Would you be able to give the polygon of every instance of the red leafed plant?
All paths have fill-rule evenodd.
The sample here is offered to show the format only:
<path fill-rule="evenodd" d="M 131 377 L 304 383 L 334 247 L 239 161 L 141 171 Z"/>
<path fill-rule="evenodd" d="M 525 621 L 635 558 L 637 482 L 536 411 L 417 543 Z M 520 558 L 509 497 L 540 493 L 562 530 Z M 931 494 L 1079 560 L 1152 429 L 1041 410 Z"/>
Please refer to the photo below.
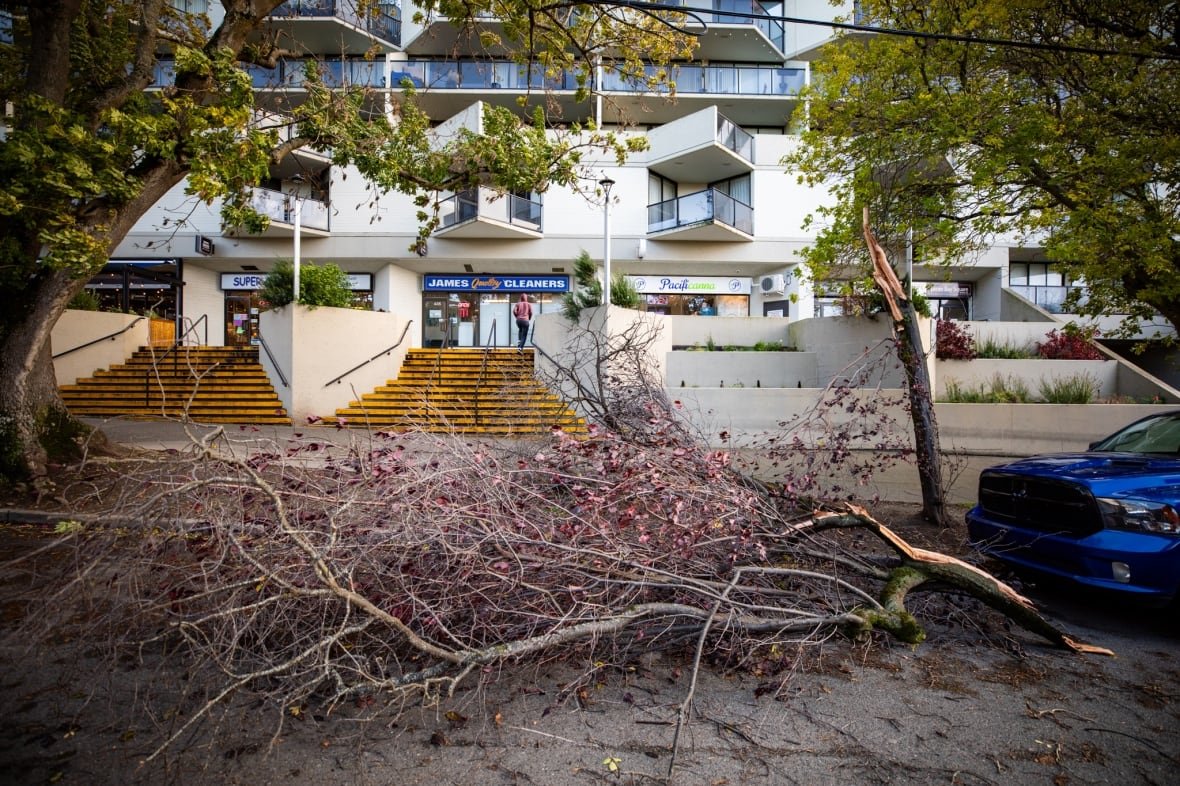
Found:
<path fill-rule="evenodd" d="M 974 338 L 970 333 L 957 322 L 948 320 L 939 320 L 936 325 L 936 358 L 943 360 L 971 360 L 977 357 Z"/>
<path fill-rule="evenodd" d="M 1077 360 L 1101 360 L 1105 358 L 1093 344 L 1093 339 L 1099 335 L 1094 327 L 1080 328 L 1071 324 L 1065 326 L 1062 331 L 1052 330 L 1046 335 L 1046 341 L 1036 343 L 1036 349 L 1039 356 L 1046 359 Z"/>

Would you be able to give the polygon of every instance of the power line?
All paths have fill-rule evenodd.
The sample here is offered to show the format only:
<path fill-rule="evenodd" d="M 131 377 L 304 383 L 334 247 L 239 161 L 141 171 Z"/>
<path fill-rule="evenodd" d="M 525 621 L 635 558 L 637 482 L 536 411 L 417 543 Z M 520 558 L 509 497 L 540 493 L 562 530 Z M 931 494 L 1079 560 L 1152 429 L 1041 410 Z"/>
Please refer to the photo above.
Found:
<path fill-rule="evenodd" d="M 1068 44 L 978 37 L 960 34 L 928 32 L 899 28 L 889 28 L 824 20 L 807 19 L 777 15 L 697 8 L 687 5 L 676 5 L 638 0 L 604 0 L 594 4 L 630 7 L 650 14 L 657 11 L 686 13 L 701 25 L 702 30 L 693 34 L 700 36 L 708 29 L 704 16 L 725 17 L 759 21 L 770 20 L 799 25 L 827 27 L 840 30 L 923 39 L 939 40 L 998 47 L 1092 55 L 1106 57 L 1114 56 L 1175 61 L 1180 61 L 1180 54 L 1152 51 L 1125 50 L 1080 46 Z"/>

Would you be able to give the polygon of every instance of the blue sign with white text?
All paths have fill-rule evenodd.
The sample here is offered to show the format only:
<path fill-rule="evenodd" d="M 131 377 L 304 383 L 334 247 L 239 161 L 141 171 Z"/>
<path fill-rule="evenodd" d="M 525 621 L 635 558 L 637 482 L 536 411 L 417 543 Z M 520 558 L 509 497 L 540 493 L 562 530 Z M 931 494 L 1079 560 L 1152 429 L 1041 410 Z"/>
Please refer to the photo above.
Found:
<path fill-rule="evenodd" d="M 567 292 L 571 289 L 569 276 L 551 275 L 532 276 L 510 275 L 505 276 L 485 274 L 480 275 L 424 274 L 422 288 L 423 292 L 432 291 L 513 292 Z"/>

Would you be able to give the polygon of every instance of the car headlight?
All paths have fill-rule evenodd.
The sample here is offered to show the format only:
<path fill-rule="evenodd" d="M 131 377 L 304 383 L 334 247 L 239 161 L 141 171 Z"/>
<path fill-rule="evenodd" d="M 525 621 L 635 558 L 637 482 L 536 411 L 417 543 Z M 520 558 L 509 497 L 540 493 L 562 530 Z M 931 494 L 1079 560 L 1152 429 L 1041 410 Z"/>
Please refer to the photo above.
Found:
<path fill-rule="evenodd" d="M 1134 499 L 1098 498 L 1097 501 L 1104 525 L 1109 528 L 1132 530 L 1172 535 L 1180 535 L 1180 513 L 1169 504 L 1147 500 Z"/>

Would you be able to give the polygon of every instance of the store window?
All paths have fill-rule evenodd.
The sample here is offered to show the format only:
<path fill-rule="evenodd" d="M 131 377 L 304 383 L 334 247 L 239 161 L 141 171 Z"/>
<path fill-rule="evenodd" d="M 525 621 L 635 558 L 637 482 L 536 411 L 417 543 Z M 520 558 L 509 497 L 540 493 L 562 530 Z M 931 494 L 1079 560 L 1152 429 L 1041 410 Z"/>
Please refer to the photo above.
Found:
<path fill-rule="evenodd" d="M 177 260 L 113 260 L 88 282 L 86 289 L 97 298 L 100 310 L 154 316 L 167 319 L 175 319 L 180 309 L 180 279 L 179 264 Z"/>

